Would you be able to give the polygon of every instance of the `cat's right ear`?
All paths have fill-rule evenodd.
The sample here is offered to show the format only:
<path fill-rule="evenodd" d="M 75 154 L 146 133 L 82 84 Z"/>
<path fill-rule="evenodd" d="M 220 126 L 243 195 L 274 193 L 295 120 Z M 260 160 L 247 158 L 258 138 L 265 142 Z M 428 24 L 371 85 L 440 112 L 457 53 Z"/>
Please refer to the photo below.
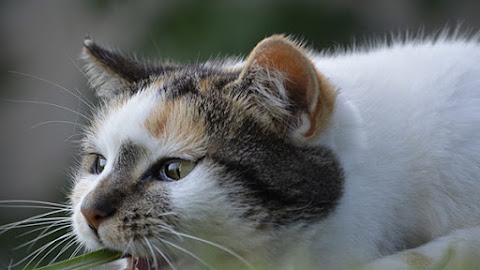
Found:
<path fill-rule="evenodd" d="M 296 124 L 286 127 L 295 131 L 300 134 L 299 138 L 309 140 L 316 138 L 325 128 L 328 123 L 330 118 L 333 113 L 336 97 L 333 87 L 325 76 L 319 72 L 305 50 L 301 46 L 285 37 L 280 35 L 274 35 L 263 40 L 256 46 L 250 54 L 244 67 L 239 77 L 239 82 L 246 82 L 250 84 L 252 81 L 257 82 L 259 93 L 275 96 L 279 93 L 288 99 L 289 110 L 294 121 L 289 121 Z M 260 106 L 265 107 L 265 103 Z"/>
<path fill-rule="evenodd" d="M 94 42 L 91 38 L 87 37 L 84 41 L 84 46 L 82 54 L 82 58 L 86 61 L 85 69 L 88 80 L 92 88 L 96 90 L 97 95 L 103 98 L 110 98 L 122 93 L 135 93 L 139 88 L 141 83 L 146 81 L 153 75 L 159 72 L 157 67 L 140 60 L 135 57 L 126 55 L 116 50 L 106 48 L 101 46 Z"/>

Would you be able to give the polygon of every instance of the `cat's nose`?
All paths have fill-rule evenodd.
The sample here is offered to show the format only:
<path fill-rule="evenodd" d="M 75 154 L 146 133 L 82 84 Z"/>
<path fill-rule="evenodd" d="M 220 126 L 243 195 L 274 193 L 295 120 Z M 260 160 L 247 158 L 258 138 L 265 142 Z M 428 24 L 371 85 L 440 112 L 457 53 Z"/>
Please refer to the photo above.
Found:
<path fill-rule="evenodd" d="M 81 211 L 85 218 L 89 226 L 95 231 L 97 231 L 99 227 L 104 220 L 115 213 L 115 209 L 108 207 L 99 207 L 89 208 L 82 206 Z"/>

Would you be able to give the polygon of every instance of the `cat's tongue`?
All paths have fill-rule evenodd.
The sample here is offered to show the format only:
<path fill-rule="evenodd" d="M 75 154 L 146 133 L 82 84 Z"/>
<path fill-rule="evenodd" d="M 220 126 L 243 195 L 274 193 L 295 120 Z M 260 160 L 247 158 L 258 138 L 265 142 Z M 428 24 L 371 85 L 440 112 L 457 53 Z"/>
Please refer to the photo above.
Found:
<path fill-rule="evenodd" d="M 160 267 L 164 265 L 164 260 L 157 260 L 157 266 L 155 267 L 153 261 L 143 258 L 138 258 L 128 257 L 127 260 L 127 265 L 124 270 L 143 270 L 156 269 L 156 267 Z"/>

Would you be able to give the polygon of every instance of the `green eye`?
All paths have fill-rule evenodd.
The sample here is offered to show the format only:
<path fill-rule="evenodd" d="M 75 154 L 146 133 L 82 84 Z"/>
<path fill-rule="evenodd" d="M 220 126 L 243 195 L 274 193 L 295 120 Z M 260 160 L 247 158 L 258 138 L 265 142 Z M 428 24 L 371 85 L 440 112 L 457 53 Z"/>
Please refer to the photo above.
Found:
<path fill-rule="evenodd" d="M 188 160 L 174 159 L 176 160 L 172 160 L 165 162 L 161 169 L 163 178 L 162 180 L 169 181 L 177 181 L 183 178 L 189 174 L 195 167 L 196 163 Z"/>
<path fill-rule="evenodd" d="M 96 156 L 91 168 L 91 173 L 94 174 L 101 174 L 104 169 L 107 163 L 107 160 L 101 155 L 96 155 Z"/>

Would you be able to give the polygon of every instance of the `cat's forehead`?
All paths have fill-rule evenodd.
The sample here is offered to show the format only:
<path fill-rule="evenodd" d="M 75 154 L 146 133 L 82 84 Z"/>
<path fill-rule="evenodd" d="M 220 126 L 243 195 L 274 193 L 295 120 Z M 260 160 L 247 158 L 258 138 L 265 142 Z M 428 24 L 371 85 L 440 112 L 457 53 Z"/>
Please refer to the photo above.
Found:
<path fill-rule="evenodd" d="M 132 143 L 148 149 L 156 156 L 177 156 L 181 155 L 194 156 L 201 155 L 203 143 L 205 139 L 204 124 L 198 114 L 195 102 L 185 100 L 179 96 L 173 97 L 164 89 L 173 87 L 169 79 L 163 78 L 155 81 L 140 91 L 131 96 L 125 97 L 119 97 L 109 103 L 97 118 L 93 128 L 91 143 L 105 156 L 114 157 L 125 143 Z M 186 89 L 174 88 L 180 93 Z"/>
<path fill-rule="evenodd" d="M 223 88 L 230 83 L 234 82 L 239 77 L 240 69 L 230 68 L 217 64 L 212 64 L 204 63 L 199 65 L 185 65 L 159 75 L 155 79 L 154 83 L 167 93 L 167 95 L 174 96 L 181 94 L 192 92 L 200 92 L 217 91 Z"/>
<path fill-rule="evenodd" d="M 150 78 L 147 83 L 142 84 L 136 91 L 115 96 L 104 106 L 92 127 L 92 136 L 87 136 L 88 142 L 98 152 L 108 158 L 115 157 L 122 145 L 132 143 L 147 149 L 158 158 L 165 157 L 184 157 L 188 156 L 199 158 L 206 152 L 207 140 L 211 141 L 220 138 L 235 136 L 240 132 L 251 132 L 251 121 L 255 122 L 260 127 L 267 129 L 274 129 L 272 117 L 264 111 L 266 105 L 255 106 L 251 96 L 250 85 L 244 81 L 238 81 L 240 69 L 234 68 L 222 68 L 214 64 L 179 67 Z M 282 109 L 270 108 L 269 113 L 283 113 Z"/>

